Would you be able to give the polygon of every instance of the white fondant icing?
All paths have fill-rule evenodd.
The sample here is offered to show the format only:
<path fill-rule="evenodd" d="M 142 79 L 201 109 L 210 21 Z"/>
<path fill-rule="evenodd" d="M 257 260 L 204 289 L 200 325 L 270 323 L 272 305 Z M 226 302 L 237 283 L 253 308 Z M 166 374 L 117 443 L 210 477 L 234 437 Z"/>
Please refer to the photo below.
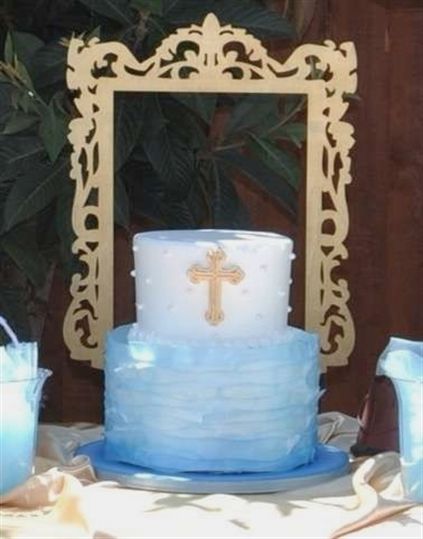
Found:
<path fill-rule="evenodd" d="M 287 324 L 289 284 L 291 262 L 292 242 L 289 238 L 273 233 L 220 230 L 179 230 L 141 233 L 134 236 L 137 302 L 144 305 L 143 311 L 137 313 L 138 326 L 146 332 L 153 330 L 167 338 L 183 338 L 191 334 L 197 339 L 207 339 L 219 335 L 224 338 L 241 339 L 268 336 L 275 330 L 283 329 Z M 218 326 L 211 326 L 204 316 L 208 308 L 209 285 L 206 281 L 193 285 L 188 292 L 190 282 L 187 272 L 194 264 L 208 267 L 207 252 L 221 248 L 226 256 L 222 268 L 239 267 L 245 274 L 240 284 L 222 283 L 221 306 L 224 313 L 224 320 Z M 274 290 L 283 290 L 286 295 L 286 301 L 280 301 Z M 168 304 L 174 305 L 175 309 L 169 313 Z M 258 311 L 263 315 L 259 321 L 255 316 Z M 170 264 L 169 252 L 173 258 Z M 248 295 L 242 292 L 248 288 Z"/>

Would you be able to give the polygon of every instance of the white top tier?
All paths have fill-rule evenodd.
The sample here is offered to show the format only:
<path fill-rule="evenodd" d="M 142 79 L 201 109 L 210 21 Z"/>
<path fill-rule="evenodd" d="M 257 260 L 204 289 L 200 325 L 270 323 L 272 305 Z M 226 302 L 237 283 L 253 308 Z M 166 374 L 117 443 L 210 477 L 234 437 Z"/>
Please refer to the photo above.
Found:
<path fill-rule="evenodd" d="M 287 324 L 292 245 L 292 239 L 273 233 L 226 230 L 173 230 L 142 233 L 135 235 L 133 242 L 135 265 L 138 332 L 176 340 L 205 339 L 260 339 L 281 332 Z"/>

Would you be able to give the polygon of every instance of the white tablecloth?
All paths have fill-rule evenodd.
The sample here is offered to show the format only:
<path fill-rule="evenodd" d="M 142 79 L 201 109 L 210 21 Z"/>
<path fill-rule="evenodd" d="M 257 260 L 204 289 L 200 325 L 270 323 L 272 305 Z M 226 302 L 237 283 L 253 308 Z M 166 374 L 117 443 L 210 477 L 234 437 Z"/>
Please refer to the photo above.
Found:
<path fill-rule="evenodd" d="M 80 443 L 95 439 L 101 434 L 101 427 L 89 428 L 85 425 L 69 427 L 42 425 L 40 429 L 39 456 L 37 460 L 38 473 L 30 482 L 2 500 L 3 504 L 0 509 L 0 537 L 41 538 L 52 537 L 110 539 L 116 538 L 173 537 L 318 538 L 344 537 L 353 538 L 422 538 L 423 506 L 406 504 L 403 498 L 398 455 L 392 452 L 352 464 L 352 473 L 312 487 L 271 494 L 249 495 L 185 495 L 125 489 L 109 483 L 96 482 L 89 465 L 81 458 L 73 458 L 74 450 Z M 321 440 L 346 449 L 354 442 L 357 429 L 357 421 L 341 414 L 331 413 L 319 416 Z"/>

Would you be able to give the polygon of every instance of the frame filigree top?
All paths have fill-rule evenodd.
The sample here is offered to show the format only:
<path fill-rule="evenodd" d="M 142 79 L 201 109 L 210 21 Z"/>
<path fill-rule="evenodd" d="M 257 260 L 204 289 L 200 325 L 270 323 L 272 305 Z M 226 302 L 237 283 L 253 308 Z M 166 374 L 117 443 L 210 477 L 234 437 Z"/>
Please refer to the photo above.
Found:
<path fill-rule="evenodd" d="M 354 143 L 352 126 L 342 119 L 348 107 L 344 94 L 356 92 L 356 50 L 351 42 L 337 46 L 330 40 L 321 45 L 306 44 L 297 48 L 283 64 L 269 57 L 262 43 L 243 29 L 221 24 L 213 14 L 209 14 L 202 24 L 180 29 L 165 39 L 151 58 L 139 63 L 125 46 L 115 42 L 101 43 L 95 38 L 86 43 L 79 39 L 72 39 L 69 47 L 67 80 L 69 88 L 78 92 L 74 102 L 81 116 L 71 121 L 69 139 L 73 147 L 71 176 L 76 186 L 72 217 L 76 238 L 72 251 L 78 256 L 82 269 L 73 276 L 70 288 L 72 299 L 64 321 L 64 338 L 73 359 L 90 360 L 94 367 L 102 367 L 104 335 L 113 325 L 113 99 L 116 91 L 159 91 L 184 92 L 305 94 L 308 100 L 306 198 L 306 229 L 305 328 L 321 333 L 323 367 L 346 364 L 354 346 L 355 336 L 353 320 L 347 304 L 349 297 L 348 284 L 345 279 L 335 278 L 334 271 L 349 255 L 344 243 L 349 227 L 346 187 L 351 180 L 349 152 Z M 324 75 L 318 79 L 313 78 L 313 69 L 317 69 Z"/>

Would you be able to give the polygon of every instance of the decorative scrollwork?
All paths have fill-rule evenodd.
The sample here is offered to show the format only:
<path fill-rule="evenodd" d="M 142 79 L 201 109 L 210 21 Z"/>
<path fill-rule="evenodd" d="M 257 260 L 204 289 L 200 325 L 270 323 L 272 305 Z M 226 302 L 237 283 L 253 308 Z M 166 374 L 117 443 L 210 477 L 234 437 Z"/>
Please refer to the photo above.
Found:
<path fill-rule="evenodd" d="M 351 181 L 349 152 L 354 143 L 352 125 L 342 120 L 349 106 L 344 96 L 357 90 L 355 48 L 351 42 L 339 45 L 327 40 L 323 45 L 300 45 L 283 64 L 269 57 L 263 45 L 245 30 L 222 24 L 210 13 L 202 24 L 180 29 L 163 41 L 153 56 L 140 64 L 121 43 L 101 43 L 95 38 L 86 43 L 79 39 L 73 39 L 69 46 L 67 79 L 69 88 L 76 92 L 75 105 L 81 116 L 71 121 L 69 139 L 73 147 L 71 178 L 76 182 L 72 221 L 77 238 L 72 248 L 81 263 L 81 270 L 73 276 L 70 290 L 72 298 L 64 323 L 64 337 L 73 359 L 90 360 L 93 366 L 101 367 L 104 334 L 113 324 L 113 93 L 119 91 L 169 91 L 304 94 L 308 97 L 307 165 L 306 192 L 306 328 L 321 333 L 323 366 L 346 365 L 355 343 L 354 324 L 348 305 L 349 293 L 347 280 L 337 277 L 341 264 L 348 256 L 345 241 L 349 226 L 346 187 Z"/>

